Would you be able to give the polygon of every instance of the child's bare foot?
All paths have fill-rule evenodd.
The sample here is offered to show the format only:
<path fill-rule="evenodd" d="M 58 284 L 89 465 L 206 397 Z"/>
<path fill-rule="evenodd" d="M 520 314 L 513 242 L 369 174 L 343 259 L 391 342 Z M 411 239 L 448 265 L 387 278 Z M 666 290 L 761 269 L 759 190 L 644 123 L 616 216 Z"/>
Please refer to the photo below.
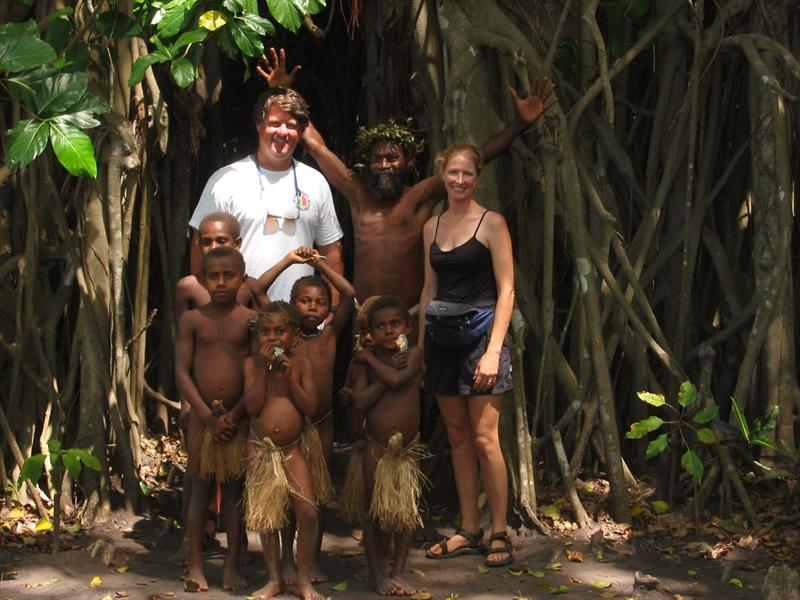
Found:
<path fill-rule="evenodd" d="M 414 594 L 418 591 L 414 586 L 410 585 L 402 576 L 401 574 L 395 574 L 391 576 L 395 584 L 396 588 L 394 595 L 401 596 L 409 596 Z"/>
<path fill-rule="evenodd" d="M 187 592 L 204 592 L 209 590 L 207 581 L 201 568 L 195 567 L 190 567 L 184 582 L 184 590 Z"/>
<path fill-rule="evenodd" d="M 241 575 L 238 569 L 239 565 L 237 564 L 229 564 L 228 559 L 223 566 L 223 590 L 233 591 L 242 589 L 247 586 L 247 582 Z"/>
<path fill-rule="evenodd" d="M 178 549 L 170 556 L 169 561 L 172 565 L 181 567 L 185 567 L 188 563 L 188 542 L 185 536 L 184 536 Z"/>
<path fill-rule="evenodd" d="M 276 596 L 282 594 L 283 590 L 283 585 L 279 581 L 269 580 L 267 584 L 252 594 L 260 600 L 265 600 Z"/>
<path fill-rule="evenodd" d="M 314 588 L 310 582 L 295 582 L 293 593 L 296 596 L 305 600 L 325 600 L 325 597 L 318 593 Z"/>
<path fill-rule="evenodd" d="M 382 576 L 375 582 L 375 590 L 378 594 L 387 596 L 402 595 L 398 593 L 400 588 L 394 578 L 387 576 Z"/>
<path fill-rule="evenodd" d="M 281 561 L 281 579 L 284 584 L 290 586 L 294 584 L 296 579 L 296 569 L 295 565 L 293 561 Z"/>
<path fill-rule="evenodd" d="M 314 562 L 311 566 L 309 576 L 312 583 L 320 583 L 327 582 L 329 579 L 326 573 L 322 569 L 318 562 Z"/>

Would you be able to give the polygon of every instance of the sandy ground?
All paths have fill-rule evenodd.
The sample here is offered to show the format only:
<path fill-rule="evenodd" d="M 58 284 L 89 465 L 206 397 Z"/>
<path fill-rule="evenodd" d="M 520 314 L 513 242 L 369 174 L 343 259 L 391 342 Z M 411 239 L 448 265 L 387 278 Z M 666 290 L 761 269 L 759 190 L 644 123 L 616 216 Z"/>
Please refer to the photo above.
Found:
<path fill-rule="evenodd" d="M 768 563 L 761 554 L 737 551 L 718 559 L 688 559 L 645 551 L 636 541 L 604 549 L 601 563 L 591 551 L 588 532 L 579 532 L 567 538 L 536 536 L 515 539 L 516 559 L 513 571 L 503 568 L 481 573 L 482 556 L 470 556 L 438 561 L 426 560 L 419 543 L 411 550 L 408 581 L 432 593 L 435 600 L 483 600 L 550 597 L 558 589 L 569 598 L 620 598 L 685 600 L 689 598 L 758 599 Z M 250 585 L 242 592 L 230 593 L 221 590 L 221 567 L 224 549 L 207 552 L 207 575 L 212 589 L 203 595 L 183 592 L 183 569 L 170 565 L 168 558 L 179 542 L 179 532 L 159 535 L 155 521 L 142 518 L 127 519 L 119 515 L 109 525 L 96 528 L 73 542 L 81 548 L 63 551 L 55 558 L 41 549 L 0 547 L 0 599 L 40 598 L 45 599 L 101 599 L 123 597 L 151 600 L 194 597 L 215 598 L 247 598 L 266 581 L 263 559 L 258 552 L 252 552 L 253 563 L 242 571 Z M 377 598 L 367 584 L 355 581 L 351 575 L 364 564 L 358 543 L 348 530 L 341 529 L 325 537 L 323 563 L 331 582 L 317 585 L 322 594 L 335 599 Z M 86 548 L 97 539 L 109 540 L 115 548 L 113 561 L 107 567 L 99 555 L 93 558 Z M 657 590 L 634 589 L 634 573 L 638 571 L 657 577 L 659 582 Z M 582 562 L 570 562 L 566 551 L 581 553 Z M 250 535 L 250 549 L 259 548 L 255 535 Z M 345 583 L 346 591 L 336 591 L 333 585 Z M 742 583 L 743 589 L 729 583 L 732 577 Z M 600 589 L 592 585 L 603 581 L 611 586 Z M 559 562 L 560 570 L 545 568 Z M 440 528 L 442 534 L 453 530 Z"/>

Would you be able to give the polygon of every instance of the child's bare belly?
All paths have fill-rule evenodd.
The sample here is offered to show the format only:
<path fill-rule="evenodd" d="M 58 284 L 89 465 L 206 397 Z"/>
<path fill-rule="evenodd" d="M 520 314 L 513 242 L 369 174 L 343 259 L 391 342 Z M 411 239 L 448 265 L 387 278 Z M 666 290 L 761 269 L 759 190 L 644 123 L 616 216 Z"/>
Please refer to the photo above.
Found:
<path fill-rule="evenodd" d="M 304 426 L 304 419 L 302 415 L 290 400 L 284 397 L 268 397 L 259 415 L 251 421 L 251 431 L 259 439 L 269 437 L 276 446 L 285 446 L 294 442 L 300 437 Z"/>
<path fill-rule="evenodd" d="M 419 429 L 419 411 L 415 403 L 414 407 L 392 405 L 391 399 L 385 397 L 367 413 L 366 428 L 367 436 L 383 446 L 387 445 L 390 438 L 398 431 L 403 434 L 404 444 L 407 444 L 413 440 Z"/>
<path fill-rule="evenodd" d="M 241 363 L 235 362 L 227 352 L 210 352 L 196 353 L 193 368 L 193 379 L 203 399 L 210 405 L 214 399 L 221 400 L 226 409 L 232 408 L 241 398 L 243 391 L 243 372 Z"/>

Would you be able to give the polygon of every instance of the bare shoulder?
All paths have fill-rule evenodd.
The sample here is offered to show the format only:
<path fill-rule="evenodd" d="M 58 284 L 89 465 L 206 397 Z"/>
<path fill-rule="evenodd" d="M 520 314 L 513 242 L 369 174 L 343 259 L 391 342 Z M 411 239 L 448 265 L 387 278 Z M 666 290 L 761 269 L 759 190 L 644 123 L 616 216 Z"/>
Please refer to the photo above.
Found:
<path fill-rule="evenodd" d="M 195 326 L 203 316 L 200 309 L 195 308 L 184 311 L 179 318 L 178 323 L 179 328 L 190 328 Z"/>
<path fill-rule="evenodd" d="M 486 214 L 484 222 L 490 229 L 508 229 L 507 222 L 505 218 L 500 212 L 490 209 Z"/>

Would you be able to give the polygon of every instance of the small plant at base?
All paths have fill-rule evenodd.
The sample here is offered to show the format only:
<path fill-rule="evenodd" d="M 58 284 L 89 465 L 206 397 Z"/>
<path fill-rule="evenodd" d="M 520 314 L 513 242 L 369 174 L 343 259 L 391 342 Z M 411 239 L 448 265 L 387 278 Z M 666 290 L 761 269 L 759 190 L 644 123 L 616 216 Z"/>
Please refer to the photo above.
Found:
<path fill-rule="evenodd" d="M 93 449 L 81 449 L 77 448 L 63 449 L 59 440 L 50 439 L 47 443 L 52 474 L 51 481 L 55 490 L 53 505 L 53 555 L 57 554 L 60 529 L 60 504 L 63 479 L 67 472 L 76 482 L 81 473 L 82 465 L 95 471 L 101 471 L 101 464 L 97 457 L 92 454 Z M 40 480 L 47 455 L 41 453 L 30 456 L 23 464 L 17 482 L 18 487 L 28 480 L 35 484 Z"/>
<path fill-rule="evenodd" d="M 678 417 L 674 420 L 666 420 L 654 415 L 633 423 L 625 437 L 629 439 L 639 439 L 652 432 L 657 431 L 664 425 L 674 425 L 673 431 L 660 434 L 648 443 L 646 454 L 647 459 L 657 456 L 667 449 L 670 434 L 677 433 L 686 449 L 681 458 L 681 466 L 690 474 L 695 485 L 701 485 L 704 472 L 704 465 L 699 455 L 693 448 L 694 444 L 687 437 L 687 432 L 692 432 L 699 443 L 706 445 L 712 445 L 720 442 L 716 432 L 708 425 L 718 416 L 719 406 L 712 402 L 694 413 L 688 419 L 688 413 L 697 401 L 697 390 L 689 380 L 682 382 L 678 392 L 677 407 L 666 401 L 664 395 L 645 391 L 636 393 L 640 400 L 655 407 L 667 407 Z M 757 418 L 750 428 L 733 396 L 731 400 L 742 434 L 749 445 L 757 444 L 774 449 L 778 449 L 769 439 L 769 432 L 774 429 L 777 418 L 777 406 L 773 407 L 767 420 L 763 423 Z"/>

